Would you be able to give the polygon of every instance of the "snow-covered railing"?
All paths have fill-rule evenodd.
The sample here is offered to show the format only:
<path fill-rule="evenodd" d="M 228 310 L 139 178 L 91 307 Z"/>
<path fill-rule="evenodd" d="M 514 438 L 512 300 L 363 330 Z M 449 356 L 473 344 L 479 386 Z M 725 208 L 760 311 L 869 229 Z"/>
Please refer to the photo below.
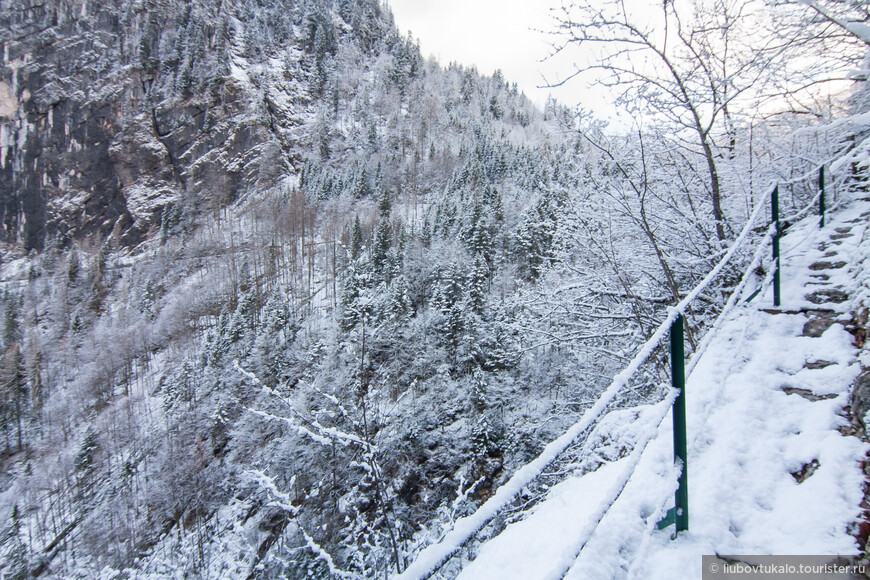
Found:
<path fill-rule="evenodd" d="M 657 429 L 681 393 L 678 389 L 674 388 L 669 390 L 663 401 L 658 404 L 659 408 L 655 420 L 650 423 L 656 427 L 643 434 L 629 455 L 624 469 L 602 501 L 598 510 L 581 533 L 568 546 L 551 572 L 548 578 L 562 578 L 567 572 L 596 530 L 598 525 L 621 494 L 634 471 L 646 447 L 655 437 Z M 775 231 L 775 225 L 771 224 L 758 246 L 738 285 L 733 289 L 729 298 L 722 310 L 704 336 L 684 368 L 685 377 L 688 377 L 697 365 L 723 322 L 739 302 L 747 283 L 754 278 L 756 269 L 761 265 L 765 254 L 770 248 L 772 237 Z M 649 530 L 656 526 L 663 527 L 662 523 L 677 523 L 676 509 L 681 502 L 677 501 L 675 507 L 669 510 L 663 505 L 649 517 Z M 678 465 L 673 477 L 673 490 L 676 495 L 685 484 L 685 471 Z M 772 270 L 762 284 L 762 288 L 771 286 L 773 280 Z M 679 317 L 674 320 L 671 330 L 682 322 Z M 687 524 L 688 512 L 684 516 Z"/>
<path fill-rule="evenodd" d="M 723 320 L 735 306 L 771 244 L 774 248 L 774 266 L 760 288 L 774 284 L 778 296 L 779 263 L 778 258 L 778 239 L 781 233 L 777 199 L 780 182 L 770 186 L 761 198 L 738 236 L 722 258 L 694 288 L 676 305 L 669 308 L 666 317 L 625 368 L 617 374 L 593 405 L 562 435 L 547 445 L 536 458 L 522 467 L 473 513 L 456 521 L 450 531 L 438 542 L 423 549 L 416 558 L 396 579 L 427 579 L 464 546 L 472 537 L 521 494 L 522 490 L 534 480 L 583 433 L 593 425 L 640 368 L 653 354 L 667 335 L 679 325 L 679 341 L 682 341 L 683 318 L 689 306 L 717 277 L 749 238 L 759 218 L 770 200 L 772 222 L 761 239 L 739 284 L 733 289 L 725 306 L 696 349 L 687 366 L 680 360 L 680 374 L 693 371 Z M 557 569 L 571 564 L 622 491 L 630 478 L 646 446 L 655 436 L 658 426 L 681 395 L 680 388 L 671 389 L 660 404 L 660 416 L 654 423 L 657 427 L 641 437 L 630 455 L 625 468 L 594 516 L 557 565 Z M 818 193 L 803 209 L 786 219 L 791 221 L 799 218 L 818 203 L 821 215 L 820 227 L 824 225 L 825 198 L 823 169 L 818 169 L 821 180 Z M 680 489 L 677 485 L 677 506 L 671 511 L 675 517 L 680 508 Z M 677 475 L 685 486 L 685 469 L 677 469 Z M 784 183 L 795 183 L 808 177 L 801 176 Z M 683 525 L 687 527 L 688 515 L 686 511 Z"/>

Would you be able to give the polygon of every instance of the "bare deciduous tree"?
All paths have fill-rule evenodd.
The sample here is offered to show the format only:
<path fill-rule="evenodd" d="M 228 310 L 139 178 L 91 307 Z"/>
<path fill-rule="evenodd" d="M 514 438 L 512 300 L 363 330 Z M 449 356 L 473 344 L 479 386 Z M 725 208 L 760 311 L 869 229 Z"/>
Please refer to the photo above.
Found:
<path fill-rule="evenodd" d="M 735 147 L 735 117 L 740 108 L 763 93 L 772 75 L 781 64 L 793 39 L 766 33 L 772 27 L 771 16 L 763 4 L 747 0 L 730 0 L 646 3 L 642 6 L 622 0 L 603 2 L 580 0 L 566 5 L 557 17 L 560 39 L 559 51 L 576 46 L 590 47 L 596 55 L 587 62 L 578 64 L 575 76 L 591 71 L 600 75 L 598 82 L 619 92 L 621 102 L 635 112 L 647 113 L 673 127 L 678 144 L 701 158 L 706 171 L 710 206 L 718 239 L 722 242 L 727 236 L 726 217 L 723 211 L 723 185 L 719 166 L 721 158 Z"/>

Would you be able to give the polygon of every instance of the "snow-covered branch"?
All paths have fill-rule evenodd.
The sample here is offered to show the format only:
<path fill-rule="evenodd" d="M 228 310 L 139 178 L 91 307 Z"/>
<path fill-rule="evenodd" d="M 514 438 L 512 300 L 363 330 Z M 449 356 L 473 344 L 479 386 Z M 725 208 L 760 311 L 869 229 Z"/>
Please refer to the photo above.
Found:
<path fill-rule="evenodd" d="M 261 488 L 265 489 L 270 497 L 270 503 L 286 511 L 294 517 L 298 514 L 299 508 L 293 505 L 292 498 L 286 493 L 279 490 L 273 479 L 261 471 L 253 469 L 244 472 L 244 475 L 249 479 L 258 484 Z M 295 475 L 289 483 L 288 487 L 292 488 L 295 482 Z"/>
<path fill-rule="evenodd" d="M 367 443 L 358 436 L 344 432 L 336 428 L 323 426 L 316 419 L 306 419 L 292 406 L 291 402 L 274 390 L 265 385 L 253 374 L 243 369 L 237 360 L 232 364 L 236 370 L 247 378 L 262 391 L 273 397 L 277 398 L 288 407 L 298 417 L 313 427 L 313 431 L 299 424 L 291 418 L 276 415 L 248 407 L 246 408 L 253 413 L 266 418 L 283 422 L 301 434 L 325 446 L 330 446 L 336 442 L 344 446 L 355 444 L 364 447 L 368 447 Z"/>

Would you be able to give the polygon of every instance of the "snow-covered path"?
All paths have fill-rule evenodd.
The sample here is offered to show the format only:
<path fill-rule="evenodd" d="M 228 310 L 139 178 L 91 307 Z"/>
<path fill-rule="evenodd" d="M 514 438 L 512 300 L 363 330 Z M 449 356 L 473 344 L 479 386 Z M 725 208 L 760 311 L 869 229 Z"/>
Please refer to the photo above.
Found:
<path fill-rule="evenodd" d="M 862 260 L 870 254 L 870 234 L 867 230 L 870 202 L 857 200 L 838 211 L 820 232 L 814 216 L 794 226 L 782 240 L 782 309 L 777 314 L 766 310 L 773 302 L 769 292 L 736 309 L 723 324 L 687 383 L 690 530 L 672 541 L 673 526 L 661 531 L 654 528 L 663 511 L 673 505 L 673 454 L 670 416 L 659 426 L 657 437 L 649 444 L 627 486 L 577 555 L 582 531 L 617 482 L 626 459 L 605 465 L 595 472 L 563 481 L 526 519 L 512 525 L 482 547 L 479 555 L 459 576 L 466 579 L 509 578 L 700 578 L 702 554 L 855 554 L 859 549 L 848 528 L 859 516 L 865 478 L 860 465 L 869 447 L 856 437 L 842 434 L 839 429 L 848 423 L 843 414 L 853 380 L 870 361 L 845 328 L 859 300 L 866 299 L 870 277 Z M 612 420 L 601 427 L 617 431 L 651 429 L 625 415 L 624 423 Z"/>

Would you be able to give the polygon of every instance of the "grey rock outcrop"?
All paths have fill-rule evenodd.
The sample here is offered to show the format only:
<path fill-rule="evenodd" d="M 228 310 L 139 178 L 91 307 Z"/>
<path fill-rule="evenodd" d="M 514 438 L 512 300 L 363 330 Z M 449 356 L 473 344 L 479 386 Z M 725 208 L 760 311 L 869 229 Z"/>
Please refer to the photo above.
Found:
<path fill-rule="evenodd" d="M 300 168 L 311 139 L 304 125 L 310 114 L 312 79 L 321 47 L 313 40 L 326 36 L 317 29 L 335 27 L 316 20 L 314 3 L 274 2 L 269 13 L 249 9 L 248 2 L 183 2 L 179 0 L 113 0 L 108 2 L 11 0 L 0 9 L 0 241 L 22 243 L 25 249 L 41 249 L 50 240 L 113 235 L 122 243 L 133 246 L 159 224 L 163 207 L 178 202 L 188 213 L 218 207 L 257 187 L 269 187 L 281 176 Z M 275 60 L 283 59 L 283 75 L 275 74 Z"/>
<path fill-rule="evenodd" d="M 870 408 L 870 370 L 865 370 L 862 374 L 857 377 L 853 385 L 851 407 L 852 413 L 854 418 L 861 422 L 864 426 L 866 431 L 865 417 Z"/>

